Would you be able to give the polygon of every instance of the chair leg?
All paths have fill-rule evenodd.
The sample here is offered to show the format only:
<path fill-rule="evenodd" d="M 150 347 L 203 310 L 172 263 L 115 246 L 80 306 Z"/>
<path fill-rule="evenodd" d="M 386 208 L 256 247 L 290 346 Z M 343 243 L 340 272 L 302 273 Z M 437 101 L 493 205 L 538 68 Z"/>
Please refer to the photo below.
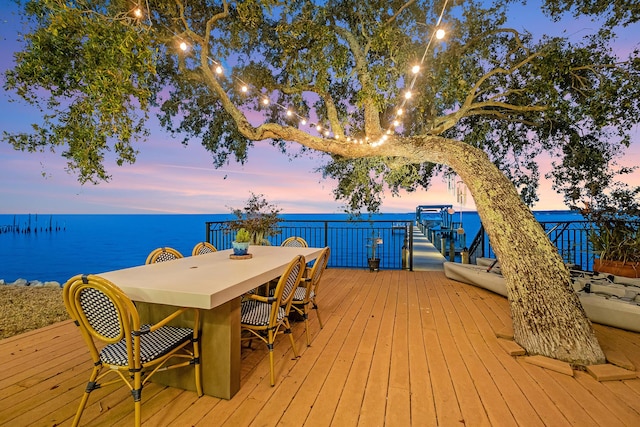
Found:
<path fill-rule="evenodd" d="M 306 306 L 305 305 L 303 317 L 305 325 L 305 330 L 307 345 L 309 348 L 310 344 L 310 336 L 309 329 L 308 314 Z"/>
<path fill-rule="evenodd" d="M 140 427 L 141 423 L 141 417 L 142 383 L 142 376 L 140 371 L 134 373 L 133 384 L 133 390 L 131 390 L 132 396 L 134 400 L 134 411 L 135 421 L 134 423 L 135 427 Z"/>
<path fill-rule="evenodd" d="M 316 310 L 316 314 L 320 325 L 321 330 L 323 327 L 323 325 L 318 308 L 318 306 L 314 301 L 313 304 L 313 309 Z"/>
<path fill-rule="evenodd" d="M 90 378 L 78 408 L 76 414 L 72 423 L 72 427 L 76 427 L 79 425 L 80 419 L 84 410 L 90 394 L 94 388 L 96 379 L 100 371 L 101 367 L 94 367 L 90 376 Z"/>
<path fill-rule="evenodd" d="M 272 330 L 270 329 L 268 333 L 268 337 L 269 341 L 267 344 L 269 350 L 270 372 L 270 385 L 273 387 L 275 384 L 274 361 L 273 349 L 274 335 Z"/>
<path fill-rule="evenodd" d="M 203 395 L 202 382 L 201 380 L 202 376 L 202 370 L 201 366 L 200 357 L 199 341 L 195 340 L 193 343 L 194 366 L 195 376 L 195 381 L 196 389 L 198 397 L 200 397 Z"/>
<path fill-rule="evenodd" d="M 141 425 L 141 401 L 136 401 L 135 403 L 134 401 L 135 415 L 135 419 L 134 423 L 135 427 L 140 427 Z"/>
<path fill-rule="evenodd" d="M 289 322 L 287 318 L 285 318 L 284 323 L 285 329 L 284 333 L 289 335 L 289 337 L 291 345 L 294 355 L 295 359 L 299 357 L 291 329 Z"/>
<path fill-rule="evenodd" d="M 201 365 L 198 361 L 195 366 L 195 379 L 196 389 L 198 397 L 200 397 L 204 395 L 203 391 L 201 377 Z"/>

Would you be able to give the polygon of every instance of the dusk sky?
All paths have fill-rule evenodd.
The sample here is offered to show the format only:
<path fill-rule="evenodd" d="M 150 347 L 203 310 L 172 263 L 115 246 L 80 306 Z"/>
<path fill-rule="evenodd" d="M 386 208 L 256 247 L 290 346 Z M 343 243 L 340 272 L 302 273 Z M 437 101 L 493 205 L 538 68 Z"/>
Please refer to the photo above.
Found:
<path fill-rule="evenodd" d="M 6 142 L 0 142 L 0 214 L 30 213 L 229 213 L 229 207 L 241 208 L 252 193 L 264 194 L 269 202 L 277 204 L 286 213 L 342 213 L 342 204 L 333 200 L 334 183 L 323 179 L 320 173 L 313 171 L 323 162 L 320 155 L 300 157 L 292 159 L 278 153 L 266 142 L 258 142 L 249 155 L 249 162 L 242 166 L 233 163 L 222 169 L 212 167 L 211 155 L 195 140 L 185 147 L 158 126 L 154 116 L 150 139 L 136 147 L 140 152 L 135 164 L 119 167 L 112 162 L 107 163 L 107 170 L 112 176 L 112 181 L 96 185 L 80 185 L 75 177 L 65 172 L 65 160 L 58 154 L 17 152 Z M 457 207 L 455 196 L 448 193 L 442 179 L 435 177 L 431 190 L 412 193 L 402 193 L 400 197 L 385 196 L 381 212 L 412 212 L 418 204 L 452 204 Z M 39 112 L 20 102 L 10 102 L 10 95 L 3 91 L 0 97 L 0 131 L 28 130 L 30 123 L 41 123 Z M 0 40 L 2 52 L 0 69 L 4 85 L 4 71 L 11 66 L 20 21 L 14 3 L 3 2 L 0 8 Z M 566 209 L 561 196 L 556 194 L 543 179 L 539 203 L 534 206 L 535 210 Z M 626 52 L 639 43 L 640 25 L 625 30 L 616 47 Z M 632 147 L 619 163 L 629 166 L 640 164 L 640 130 L 635 128 Z M 517 28 L 532 31 L 543 31 L 534 18 L 538 13 L 536 2 L 529 2 L 527 13 L 518 15 L 528 17 L 526 24 L 512 24 Z M 560 35 L 567 25 L 555 25 L 544 32 L 551 35 Z M 629 179 L 630 183 L 640 184 L 640 171 Z M 474 209 L 471 199 L 463 209 Z M 575 26 L 590 27 L 590 23 L 579 24 L 571 22 Z"/>

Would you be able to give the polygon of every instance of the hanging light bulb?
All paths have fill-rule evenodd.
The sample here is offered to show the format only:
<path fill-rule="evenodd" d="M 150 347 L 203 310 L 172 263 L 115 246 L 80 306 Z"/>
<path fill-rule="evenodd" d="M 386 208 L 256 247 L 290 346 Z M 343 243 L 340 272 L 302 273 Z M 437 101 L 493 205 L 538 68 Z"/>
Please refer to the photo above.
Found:
<path fill-rule="evenodd" d="M 185 42 L 181 42 L 179 46 L 179 47 L 182 51 L 186 51 L 188 47 L 187 43 Z"/>
<path fill-rule="evenodd" d="M 420 66 L 418 65 L 414 65 L 412 68 L 412 70 L 413 74 L 417 74 L 420 70 Z"/>
<path fill-rule="evenodd" d="M 287 116 L 290 117 L 294 114 L 293 113 L 291 110 L 287 110 L 286 113 Z"/>
<path fill-rule="evenodd" d="M 398 120 L 394 120 L 393 123 L 394 127 L 396 127 L 400 126 L 400 121 Z"/>
<path fill-rule="evenodd" d="M 133 11 L 133 13 L 134 17 L 139 18 L 141 18 L 143 15 L 143 13 L 141 9 L 139 8 L 135 8 Z"/>
<path fill-rule="evenodd" d="M 413 96 L 412 95 L 411 91 L 406 91 L 404 97 L 405 95 L 405 99 L 409 99 Z"/>
<path fill-rule="evenodd" d="M 263 103 L 264 105 L 268 105 L 269 103 L 269 99 L 267 98 L 263 98 L 262 104 Z"/>
<path fill-rule="evenodd" d="M 223 72 L 223 70 L 221 66 L 219 65 L 215 68 L 215 72 L 218 74 L 222 74 Z"/>
<path fill-rule="evenodd" d="M 403 109 L 401 108 L 399 108 L 396 113 L 397 116 L 401 116 L 403 113 Z"/>
<path fill-rule="evenodd" d="M 242 85 L 241 90 L 243 93 L 247 93 L 248 92 L 248 88 L 247 85 Z"/>
<path fill-rule="evenodd" d="M 443 39 L 445 35 L 445 31 L 442 29 L 438 29 L 436 32 L 436 38 L 439 40 Z"/>
<path fill-rule="evenodd" d="M 300 123 L 303 125 L 306 125 L 307 122 L 306 119 L 303 118 Z"/>

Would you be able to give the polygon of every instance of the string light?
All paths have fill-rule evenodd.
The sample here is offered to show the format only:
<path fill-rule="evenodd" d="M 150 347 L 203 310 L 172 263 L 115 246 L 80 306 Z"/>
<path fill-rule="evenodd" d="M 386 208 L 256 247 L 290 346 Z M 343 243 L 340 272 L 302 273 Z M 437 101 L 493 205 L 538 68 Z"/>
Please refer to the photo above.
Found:
<path fill-rule="evenodd" d="M 396 110 L 396 117 L 403 115 L 403 107 L 408 100 L 413 97 L 412 91 L 422 64 L 425 62 L 428 51 L 433 41 L 434 37 L 439 40 L 443 39 L 445 35 L 444 29 L 438 28 L 440 25 L 449 0 L 445 0 L 440 14 L 435 25 L 436 31 L 432 33 L 425 49 L 419 65 L 414 65 L 411 69 L 411 71 L 414 75 L 404 95 L 404 99 L 401 103 L 400 107 Z M 399 126 L 399 120 L 394 120 L 392 123 L 394 128 Z"/>
<path fill-rule="evenodd" d="M 443 7 L 435 26 L 437 30 L 431 34 L 420 63 L 412 66 L 411 71 L 414 75 L 404 94 L 404 99 L 396 111 L 396 118 L 404 114 L 403 105 L 414 96 L 412 90 L 414 86 L 422 65 L 425 61 L 427 53 L 434 38 L 440 40 L 444 38 L 445 32 L 442 28 L 438 28 L 442 20 L 448 1 L 449 0 L 445 0 Z M 388 128 L 385 133 L 379 140 L 371 143 L 368 136 L 363 139 L 358 139 L 347 137 L 345 141 L 362 144 L 366 143 L 375 148 L 385 142 L 394 131 Z M 288 117 L 298 116 L 300 125 L 307 125 L 307 120 L 290 109 L 275 102 L 275 105 L 285 110 Z M 319 123 L 315 127 L 319 134 L 327 137 L 332 134 L 329 129 L 324 129 Z M 222 75 L 224 70 L 222 66 L 215 61 L 209 58 L 216 65 L 215 70 L 215 74 Z M 143 17 L 143 11 L 139 8 L 135 8 L 132 13 L 137 18 Z M 190 46 L 183 40 L 179 45 L 180 50 L 187 51 Z M 249 85 L 243 82 L 240 91 L 245 94 L 249 92 Z M 266 106 L 271 103 L 268 97 L 263 97 L 261 103 Z M 399 127 L 402 123 L 397 119 L 392 122 L 394 128 Z M 339 139 L 339 136 L 334 134 L 334 139 Z M 233 74 L 232 78 L 237 79 Z"/>

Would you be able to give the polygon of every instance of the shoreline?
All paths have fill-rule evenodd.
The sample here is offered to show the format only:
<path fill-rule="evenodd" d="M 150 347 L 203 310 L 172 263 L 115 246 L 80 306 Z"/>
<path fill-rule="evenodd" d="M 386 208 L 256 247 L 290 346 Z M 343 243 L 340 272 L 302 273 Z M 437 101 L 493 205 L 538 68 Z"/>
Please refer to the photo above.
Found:
<path fill-rule="evenodd" d="M 39 280 L 34 280 L 30 281 L 20 278 L 12 282 L 8 282 L 4 279 L 0 279 L 0 286 L 8 286 L 27 287 L 31 287 L 62 288 L 64 285 L 57 281 L 45 281 L 43 282 Z"/>
<path fill-rule="evenodd" d="M 0 339 L 7 338 L 69 319 L 62 296 L 62 288 L 58 286 L 24 286 L 8 284 L 0 287 Z"/>

